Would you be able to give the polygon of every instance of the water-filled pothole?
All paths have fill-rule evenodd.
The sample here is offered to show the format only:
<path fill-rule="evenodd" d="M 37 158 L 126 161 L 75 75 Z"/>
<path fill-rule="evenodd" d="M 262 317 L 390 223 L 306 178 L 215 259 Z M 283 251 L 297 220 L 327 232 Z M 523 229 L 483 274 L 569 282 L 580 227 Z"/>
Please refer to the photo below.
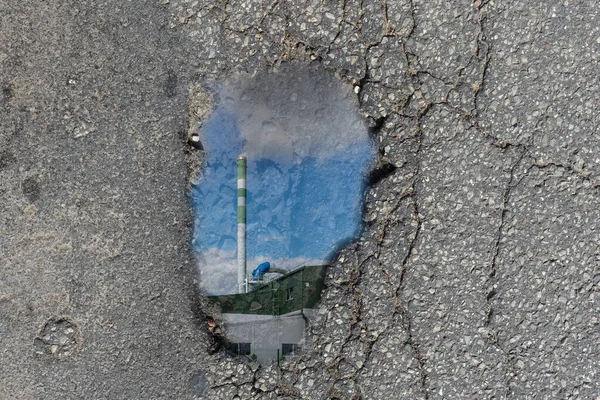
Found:
<path fill-rule="evenodd" d="M 214 87 L 217 103 L 212 115 L 198 133 L 206 154 L 206 162 L 197 185 L 192 188 L 192 199 L 196 214 L 193 246 L 199 262 L 201 288 L 221 305 L 232 350 L 238 353 L 256 357 L 262 362 L 299 351 L 307 318 L 319 299 L 326 267 L 339 248 L 357 237 L 361 230 L 366 177 L 375 160 L 375 150 L 362 119 L 358 113 L 356 97 L 350 88 L 323 71 L 316 71 L 303 67 L 289 67 L 284 71 L 231 79 Z"/>

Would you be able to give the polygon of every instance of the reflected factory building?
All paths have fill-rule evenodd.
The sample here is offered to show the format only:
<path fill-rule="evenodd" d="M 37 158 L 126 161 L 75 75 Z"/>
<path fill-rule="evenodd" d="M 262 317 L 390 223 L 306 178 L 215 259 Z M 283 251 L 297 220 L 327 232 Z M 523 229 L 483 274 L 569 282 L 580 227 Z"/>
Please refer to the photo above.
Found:
<path fill-rule="evenodd" d="M 324 282 L 327 265 L 319 266 L 303 266 L 287 274 L 278 276 L 270 280 L 264 278 L 272 274 L 267 273 L 259 279 L 249 282 L 250 289 L 247 293 L 213 296 L 209 297 L 221 306 L 222 314 L 230 350 L 234 353 L 250 357 L 264 365 L 296 353 L 300 350 L 303 342 L 305 331 L 319 301 Z"/>

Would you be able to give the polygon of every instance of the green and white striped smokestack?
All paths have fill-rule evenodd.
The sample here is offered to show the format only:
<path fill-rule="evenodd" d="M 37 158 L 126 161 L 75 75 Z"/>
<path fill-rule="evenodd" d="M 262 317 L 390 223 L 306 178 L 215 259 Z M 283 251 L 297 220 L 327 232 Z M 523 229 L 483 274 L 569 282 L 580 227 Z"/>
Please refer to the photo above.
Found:
<path fill-rule="evenodd" d="M 247 293 L 248 289 L 246 267 L 246 197 L 247 193 L 246 188 L 246 178 L 247 160 L 245 156 L 240 156 L 237 161 L 237 168 L 238 172 L 237 177 L 237 197 L 238 201 L 237 218 L 237 228 L 238 262 L 238 293 Z"/>

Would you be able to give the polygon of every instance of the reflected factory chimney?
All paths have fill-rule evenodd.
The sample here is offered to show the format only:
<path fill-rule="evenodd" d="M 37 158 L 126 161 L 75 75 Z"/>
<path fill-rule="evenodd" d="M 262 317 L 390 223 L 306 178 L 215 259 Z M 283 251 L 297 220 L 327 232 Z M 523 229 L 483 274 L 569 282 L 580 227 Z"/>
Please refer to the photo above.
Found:
<path fill-rule="evenodd" d="M 246 184 L 246 180 L 247 160 L 245 156 L 239 156 L 237 162 L 237 197 L 238 201 L 237 216 L 237 250 L 238 272 L 238 293 L 248 293 L 248 285 L 246 269 L 246 199 L 247 195 Z"/>

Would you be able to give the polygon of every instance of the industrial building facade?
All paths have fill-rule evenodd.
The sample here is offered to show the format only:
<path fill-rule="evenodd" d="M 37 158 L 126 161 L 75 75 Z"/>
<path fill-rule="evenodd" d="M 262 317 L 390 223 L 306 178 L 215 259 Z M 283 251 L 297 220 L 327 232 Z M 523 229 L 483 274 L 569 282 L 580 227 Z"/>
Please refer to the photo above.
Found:
<path fill-rule="evenodd" d="M 221 306 L 226 333 L 232 351 L 238 354 L 254 357 L 263 365 L 278 360 L 282 357 L 298 352 L 301 347 L 308 322 L 320 298 L 327 265 L 304 266 L 278 278 L 261 285 L 251 292 L 217 296 L 211 296 L 211 299 Z"/>

